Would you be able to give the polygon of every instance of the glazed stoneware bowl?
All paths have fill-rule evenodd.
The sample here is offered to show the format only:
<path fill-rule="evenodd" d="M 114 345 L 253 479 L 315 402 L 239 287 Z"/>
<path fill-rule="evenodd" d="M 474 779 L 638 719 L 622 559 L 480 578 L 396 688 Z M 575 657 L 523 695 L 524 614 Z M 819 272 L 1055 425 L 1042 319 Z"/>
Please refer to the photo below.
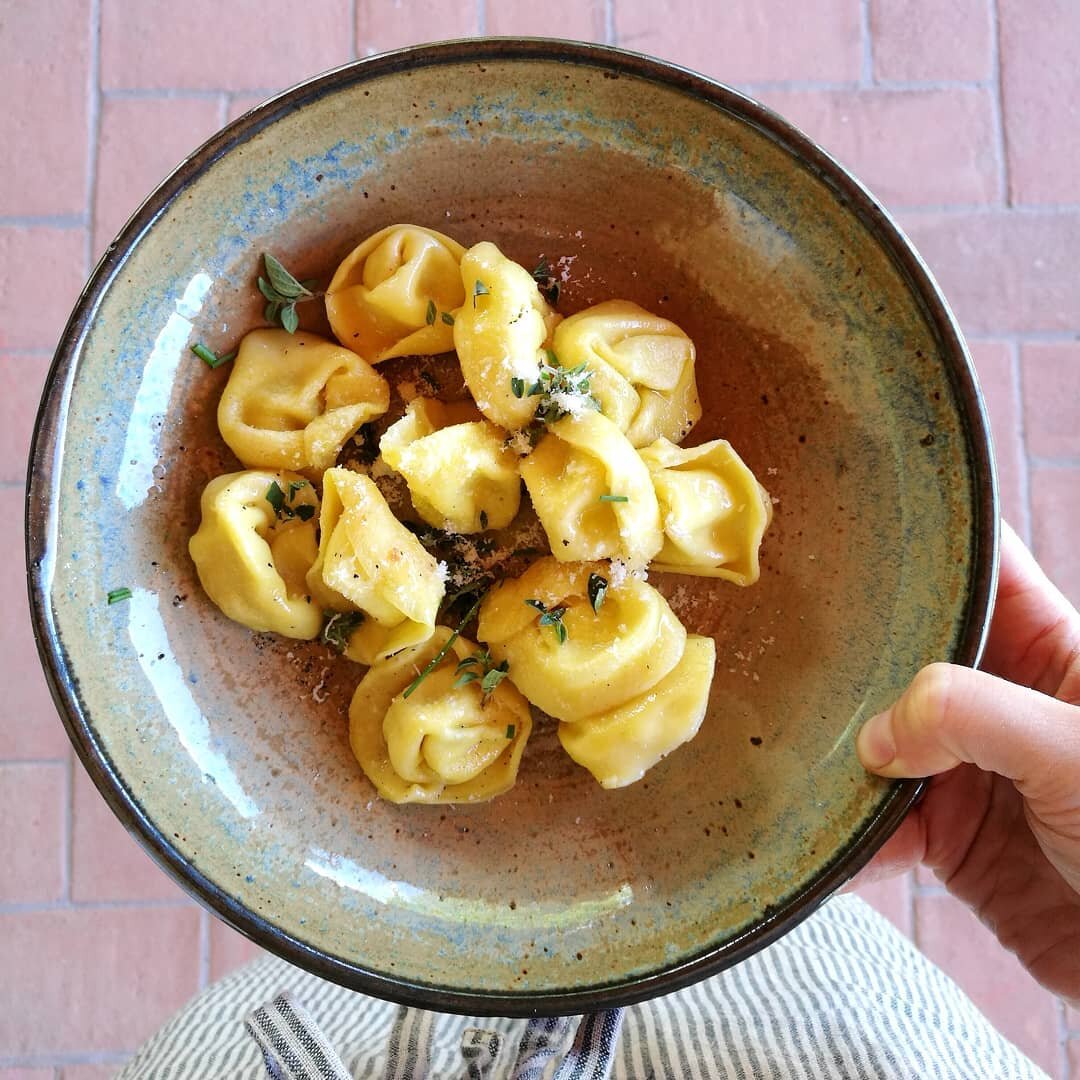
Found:
<path fill-rule="evenodd" d="M 995 579 L 995 491 L 985 418 L 969 358 L 949 310 L 918 256 L 867 192 L 820 149 L 764 107 L 690 72 L 618 50 L 560 42 L 494 40 L 423 47 L 368 59 L 307 82 L 244 116 L 197 151 L 143 205 L 102 259 L 72 315 L 45 390 L 30 469 L 27 541 L 34 623 L 55 699 L 82 761 L 117 815 L 173 878 L 237 929 L 299 966 L 377 996 L 445 1010 L 508 1015 L 574 1013 L 662 994 L 735 963 L 793 927 L 864 864 L 900 821 L 920 789 L 868 777 L 853 752 L 856 729 L 930 660 L 977 661 Z M 491 803 L 451 808 L 381 802 L 349 753 L 346 708 L 363 670 L 319 645 L 255 635 L 221 615 L 202 593 L 186 548 L 206 481 L 237 466 L 217 434 L 214 409 L 230 369 L 211 370 L 188 351 L 197 340 L 223 351 L 263 320 L 255 280 L 262 251 L 273 251 L 302 278 L 327 280 L 340 258 L 369 233 L 402 220 L 438 228 L 467 245 L 488 238 L 530 268 L 543 256 L 567 271 L 560 307 L 565 313 L 617 296 L 673 319 L 696 341 L 704 417 L 688 441 L 729 438 L 775 499 L 758 585 L 744 589 L 716 579 L 652 575 L 690 629 L 716 638 L 719 660 L 702 733 L 628 788 L 606 792 L 561 752 L 551 724 L 539 724 L 513 791 Z M 308 329 L 326 329 L 315 303 L 301 313 Z M 106 593 L 124 586 L 132 599 L 109 606 Z"/>

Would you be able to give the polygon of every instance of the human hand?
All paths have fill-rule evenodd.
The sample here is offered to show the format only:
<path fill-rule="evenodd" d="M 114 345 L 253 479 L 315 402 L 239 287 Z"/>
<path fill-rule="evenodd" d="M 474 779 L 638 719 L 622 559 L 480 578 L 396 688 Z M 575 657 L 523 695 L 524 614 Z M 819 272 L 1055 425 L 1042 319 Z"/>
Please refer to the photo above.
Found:
<path fill-rule="evenodd" d="M 1080 997 L 1080 615 L 1052 585 L 1014 532 L 1003 524 L 1001 563 L 996 605 L 981 671 L 939 663 L 923 669 L 892 708 L 868 720 L 857 737 L 857 751 L 866 769 L 890 778 L 932 777 L 928 789 L 870 866 L 880 878 L 924 862 L 956 897 L 966 902 L 1044 987 L 1077 1004 Z"/>

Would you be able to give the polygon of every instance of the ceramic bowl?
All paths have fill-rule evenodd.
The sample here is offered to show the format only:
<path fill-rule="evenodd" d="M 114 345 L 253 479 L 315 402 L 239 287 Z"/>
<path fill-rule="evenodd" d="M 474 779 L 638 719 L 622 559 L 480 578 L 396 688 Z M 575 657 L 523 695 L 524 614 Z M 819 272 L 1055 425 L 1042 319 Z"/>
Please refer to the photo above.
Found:
<path fill-rule="evenodd" d="M 69 322 L 46 388 L 31 459 L 27 529 L 33 620 L 55 698 L 80 758 L 118 816 L 173 878 L 225 920 L 270 950 L 320 975 L 385 998 L 451 1011 L 511 1015 L 571 1013 L 653 997 L 732 965 L 793 927 L 862 866 L 901 820 L 919 788 L 868 777 L 852 749 L 856 729 L 930 660 L 977 661 L 993 586 L 997 513 L 986 423 L 970 360 L 947 305 L 916 253 L 862 186 L 783 119 L 733 91 L 668 64 L 607 48 L 547 41 L 478 40 L 405 50 L 352 64 L 299 86 L 247 114 L 196 151 L 139 209 L 96 269 Z M 689 441 L 729 438 L 776 499 L 758 585 L 745 589 L 707 578 L 653 576 L 691 629 L 715 637 L 719 660 L 701 735 L 625 790 L 605 791 L 561 752 L 550 725 L 539 726 L 513 792 L 489 804 L 453 808 L 391 805 L 378 799 L 348 751 L 346 708 L 362 670 L 319 646 L 254 635 L 223 617 L 202 593 L 186 550 L 204 483 L 236 465 L 216 433 L 215 408 L 229 369 L 210 370 L 188 351 L 196 340 L 224 350 L 263 318 L 254 280 L 261 252 L 273 251 L 301 277 L 325 278 L 360 238 L 399 220 L 440 228 L 466 244 L 490 238 L 529 267 L 542 255 L 568 270 L 561 310 L 623 296 L 676 321 L 696 340 L 704 418 Z M 105 594 L 122 586 L 133 598 L 108 606 Z"/>

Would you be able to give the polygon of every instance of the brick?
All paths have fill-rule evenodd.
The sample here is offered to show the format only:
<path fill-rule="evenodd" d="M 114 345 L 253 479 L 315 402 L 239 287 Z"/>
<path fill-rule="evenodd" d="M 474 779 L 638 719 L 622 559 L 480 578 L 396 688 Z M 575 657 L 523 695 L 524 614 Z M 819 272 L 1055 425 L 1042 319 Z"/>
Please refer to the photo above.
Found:
<path fill-rule="evenodd" d="M 1073 1078 L 1080 1077 L 1080 1038 L 1073 1038 L 1068 1040 L 1066 1045 L 1067 1049 L 1067 1059 L 1069 1070 L 1068 1075 Z"/>
<path fill-rule="evenodd" d="M 102 0 L 101 72 L 102 86 L 107 89 L 240 90 L 285 87 L 352 59 L 352 10 L 349 0 L 311 0 L 301 10 L 290 0 L 235 0 L 225 5 L 212 0 L 188 0 L 182 5 L 165 0 L 144 0 L 134 5 L 125 0 Z"/>
<path fill-rule="evenodd" d="M 1080 212 L 1028 213 L 992 212 L 900 214 L 904 228 L 930 266 L 966 332 L 991 336 L 1012 332 L 1073 330 L 1080 324 L 1080 277 L 1077 273 L 1075 252 L 1080 248 Z"/>
<path fill-rule="evenodd" d="M 117 99 L 106 101 L 102 113 L 97 184 L 93 221 L 93 250 L 98 256 L 144 199 L 184 158 L 218 129 L 221 115 L 221 103 L 215 98 Z"/>
<path fill-rule="evenodd" d="M 25 484 L 28 454 L 38 403 L 52 357 L 42 354 L 13 353 L 0 355 L 0 483 Z"/>
<path fill-rule="evenodd" d="M 87 0 L 42 0 L 32 5 L 9 5 L 0 24 L 0 55 L 4 56 L 5 97 L 18 106 L 0 110 L 0 143 L 9 149 L 0 176 L 0 215 L 82 215 L 86 208 L 88 152 L 88 120 L 87 97 L 91 3 Z"/>
<path fill-rule="evenodd" d="M 1080 532 L 1080 467 L 1036 467 L 1031 474 L 1032 528 L 1033 550 L 1043 569 L 1074 605 L 1080 606 L 1080 561 L 1076 557 L 1075 538 Z"/>
<path fill-rule="evenodd" d="M 1020 412 L 1012 352 L 1007 344 L 995 342 L 978 342 L 970 346 L 989 415 L 994 452 L 998 469 L 999 488 L 1003 517 L 1023 533 L 1026 527 L 1027 513 L 1024 494 L 1026 462 L 1021 434 Z"/>
<path fill-rule="evenodd" d="M 1001 78 L 1011 200 L 1017 203 L 1080 202 L 1080 143 L 1075 136 L 1080 124 L 1080 6 L 1073 0 L 1000 0 Z"/>
<path fill-rule="evenodd" d="M 1065 1010 L 1065 1016 L 1066 1026 L 1069 1031 L 1074 1034 L 1080 1036 L 1080 1009 L 1068 1007 Z M 1077 1074 L 1077 1080 L 1080 1080 L 1080 1074 Z"/>
<path fill-rule="evenodd" d="M 0 1045 L 10 1057 L 129 1052 L 139 1046 L 197 991 L 199 983 L 199 914 L 195 908 L 158 906 L 146 908 L 61 909 L 0 915 L 0 971 L 18 972 L 18 993 L 6 993 L 0 1015 Z"/>
<path fill-rule="evenodd" d="M 1031 454 L 1047 458 L 1080 458 L 1080 342 L 1025 344 L 1021 353 L 1021 367 L 1024 402 L 1024 422 L 1027 447 Z"/>
<path fill-rule="evenodd" d="M 618 0 L 614 10 L 616 44 L 679 62 L 729 84 L 793 80 L 857 81 L 860 74 L 862 53 L 859 5 L 848 0 L 779 0 L 765 5 L 758 0 L 729 0 L 721 6 L 713 0 L 687 0 L 679 5 L 677 14 L 653 0 Z M 799 28 L 792 32 L 777 32 L 782 27 Z"/>
<path fill-rule="evenodd" d="M 123 1063 L 123 1059 L 119 1059 L 109 1064 L 92 1064 L 70 1065 L 64 1066 L 60 1072 L 60 1080 L 114 1080 Z"/>
<path fill-rule="evenodd" d="M 859 896 L 877 911 L 888 919 L 897 929 L 910 938 L 912 934 L 911 903 L 911 875 L 906 874 L 862 886 L 855 892 Z"/>
<path fill-rule="evenodd" d="M 423 42 L 470 36 L 479 33 L 478 6 L 473 2 L 447 3 L 442 0 L 411 0 L 407 3 L 387 3 L 383 0 L 357 0 L 357 32 L 356 49 L 358 55 L 367 55 Z"/>
<path fill-rule="evenodd" d="M 498 0 L 488 4 L 486 30 L 490 35 L 505 36 L 550 36 L 554 31 L 562 38 L 601 42 L 605 40 L 605 25 L 604 4 L 598 0 L 554 0 L 546 4 L 538 4 L 533 0 Z"/>
<path fill-rule="evenodd" d="M 81 290 L 85 277 L 85 231 L 83 227 L 21 226 L 0 226 L 0 350 L 54 349 Z"/>
<path fill-rule="evenodd" d="M 35 1068 L 0 1068 L 0 1080 L 54 1080 L 56 1074 L 52 1068 L 39 1069 Z"/>
<path fill-rule="evenodd" d="M 972 912 L 953 897 L 922 895 L 916 899 L 916 942 L 921 950 L 962 988 L 996 1028 L 1046 1071 L 1055 1073 L 1058 1065 L 1058 998 L 1038 985 L 1014 956 L 1002 948 Z"/>
<path fill-rule="evenodd" d="M 878 80 L 901 81 L 939 80 L 962 81 L 983 81 L 993 77 L 991 4 L 986 0 L 950 0 L 949 4 L 936 0 L 871 0 L 870 15 L 874 75 Z"/>
<path fill-rule="evenodd" d="M 65 759 L 70 749 L 68 738 L 47 690 L 30 624 L 23 549 L 23 491 L 21 487 L 0 489 L 0 520 L 19 524 L 0 536 L 0 595 L 4 595 L 4 616 L 0 620 L 0 684 L 5 688 L 0 700 L 0 760 Z"/>
<path fill-rule="evenodd" d="M 217 918 L 211 915 L 210 932 L 210 979 L 214 981 L 228 974 L 236 968 L 265 955 L 264 950 Z"/>
<path fill-rule="evenodd" d="M 4 871 L 0 878 L 0 903 L 44 903 L 57 900 L 62 896 L 67 768 L 62 763 L 0 765 L 0 819 L 4 824 Z"/>
<path fill-rule="evenodd" d="M 991 100 L 988 90 L 975 88 L 837 91 L 763 91 L 757 96 L 791 121 L 854 172 L 884 203 L 904 206 L 987 203 L 996 195 L 996 173 Z"/>
<path fill-rule="evenodd" d="M 81 765 L 76 763 L 73 785 L 73 819 L 71 897 L 76 902 L 158 900 L 182 900 L 185 894 L 153 861 L 119 822 Z"/>

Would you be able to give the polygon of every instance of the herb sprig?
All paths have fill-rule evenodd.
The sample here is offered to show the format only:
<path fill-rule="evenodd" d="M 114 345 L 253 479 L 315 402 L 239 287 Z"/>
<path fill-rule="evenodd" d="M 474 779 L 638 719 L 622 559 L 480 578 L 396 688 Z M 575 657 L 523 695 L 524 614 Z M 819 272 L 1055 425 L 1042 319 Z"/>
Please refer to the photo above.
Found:
<path fill-rule="evenodd" d="M 321 634 L 321 640 L 342 655 L 346 650 L 353 632 L 364 622 L 365 615 L 362 611 L 350 612 L 339 612 L 327 611 L 323 613 L 327 620 L 323 627 Z"/>
<path fill-rule="evenodd" d="M 109 606 L 119 602 L 130 600 L 133 594 L 130 588 L 122 587 L 121 588 L 110 590 L 107 595 L 107 602 Z"/>
<path fill-rule="evenodd" d="M 550 425 L 572 413 L 565 406 L 566 398 L 579 398 L 583 405 L 596 411 L 601 411 L 601 404 L 591 393 L 591 380 L 593 373 L 584 362 L 572 368 L 563 368 L 555 352 L 549 349 L 545 351 L 547 359 L 540 364 L 537 379 L 529 386 L 523 378 L 511 377 L 511 391 L 516 398 L 537 396 L 541 398 L 534 415 L 534 424 Z M 535 446 L 534 429 L 529 429 L 530 438 Z"/>
<path fill-rule="evenodd" d="M 614 503 L 627 503 L 630 501 L 628 496 L 619 494 L 612 494 L 603 494 L 599 496 L 599 502 Z"/>
<path fill-rule="evenodd" d="M 278 520 L 289 520 L 295 517 L 305 522 L 310 520 L 315 514 L 315 506 L 304 503 L 294 506 L 297 493 L 308 485 L 308 480 L 290 481 L 287 494 L 274 479 L 270 484 L 264 496 L 274 510 Z"/>
<path fill-rule="evenodd" d="M 557 606 L 549 609 L 540 599 L 525 599 L 524 603 L 534 608 L 541 613 L 538 623 L 541 626 L 551 626 L 560 645 L 566 642 L 568 638 L 568 632 L 562 620 L 567 610 L 567 606 Z"/>
<path fill-rule="evenodd" d="M 317 294 L 314 290 L 316 282 L 312 280 L 301 282 L 272 254 L 264 252 L 263 257 L 266 276 L 259 276 L 257 284 L 260 291 L 267 301 L 263 316 L 271 323 L 277 322 L 290 333 L 296 333 L 299 323 L 295 304 L 317 298 Z"/>
<path fill-rule="evenodd" d="M 200 342 L 191 347 L 191 352 L 195 354 L 198 358 L 204 361 L 209 368 L 214 369 L 231 361 L 236 357 L 238 350 L 233 350 L 225 354 L 217 355 L 204 344 Z"/>
<path fill-rule="evenodd" d="M 458 663 L 456 670 L 457 677 L 454 683 L 455 689 L 479 680 L 482 693 L 482 705 L 509 673 L 509 661 L 505 660 L 495 666 L 488 648 L 478 650 Z"/>
<path fill-rule="evenodd" d="M 484 596 L 480 595 L 476 600 L 451 634 L 444 645 L 407 688 L 403 693 L 403 698 L 408 698 L 422 683 L 443 661 L 466 626 L 476 615 Z"/>

